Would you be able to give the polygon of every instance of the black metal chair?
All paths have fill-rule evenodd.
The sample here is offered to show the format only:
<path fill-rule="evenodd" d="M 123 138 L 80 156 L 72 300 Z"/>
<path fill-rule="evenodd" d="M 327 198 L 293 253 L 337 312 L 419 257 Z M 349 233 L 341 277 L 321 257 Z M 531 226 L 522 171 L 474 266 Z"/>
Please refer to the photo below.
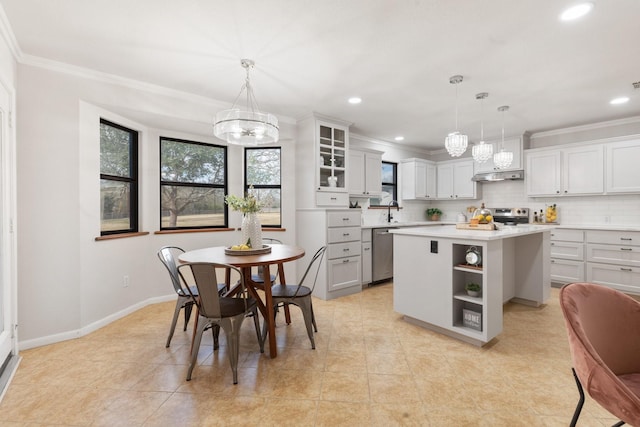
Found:
<path fill-rule="evenodd" d="M 191 380 L 193 370 L 195 366 L 203 332 L 208 329 L 212 329 L 214 344 L 214 350 L 218 350 L 218 337 L 220 327 L 224 330 L 227 341 L 229 358 L 233 374 L 233 382 L 237 385 L 237 369 L 238 363 L 240 330 L 245 317 L 252 316 L 254 321 L 260 351 L 264 353 L 264 342 L 261 334 L 256 300 L 247 295 L 244 277 L 239 269 L 231 265 L 211 263 L 186 263 L 178 266 L 178 273 L 184 282 L 187 270 L 196 282 L 197 296 L 188 288 L 190 293 L 197 308 L 198 316 L 191 353 L 191 359 L 187 375 L 187 381 Z M 221 296 L 212 283 L 218 283 L 216 275 L 216 269 L 223 269 L 236 272 L 240 278 L 238 283 L 240 288 L 235 297 Z"/>

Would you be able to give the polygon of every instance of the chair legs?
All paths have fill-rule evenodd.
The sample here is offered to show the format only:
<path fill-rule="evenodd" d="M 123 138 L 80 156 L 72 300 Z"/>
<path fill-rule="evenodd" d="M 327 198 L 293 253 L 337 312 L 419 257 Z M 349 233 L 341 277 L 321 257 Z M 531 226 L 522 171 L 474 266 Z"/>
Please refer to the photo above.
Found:
<path fill-rule="evenodd" d="M 191 309 L 193 304 L 186 298 L 179 296 L 177 299 L 173 317 L 169 333 L 166 344 L 167 349 L 169 347 L 176 327 L 180 311 L 184 306 L 185 310 L 185 331 L 187 326 L 188 318 L 186 310 L 188 304 L 189 310 L 189 315 L 190 317 Z"/>
<path fill-rule="evenodd" d="M 572 368 L 572 372 L 580 395 L 579 401 L 574 412 L 574 414 L 569 427 L 575 427 L 585 401 L 585 397 L 583 389 L 579 379 L 576 373 L 574 368 Z M 611 427 L 619 427 L 625 424 L 624 420 L 616 423 Z"/>
<path fill-rule="evenodd" d="M 310 341 L 313 349 L 315 349 L 314 330 L 317 332 L 317 328 L 313 311 L 311 299 L 310 297 L 302 297 L 294 299 L 296 301 L 289 300 L 280 302 L 286 305 L 296 305 L 301 309 Z M 266 338 L 267 330 L 265 321 L 262 336 L 263 342 Z M 274 321 L 277 313 L 277 309 L 274 312 Z M 276 308 L 278 303 L 276 303 Z"/>
<path fill-rule="evenodd" d="M 184 310 L 185 308 L 184 315 L 184 320 L 185 318 L 183 331 L 186 331 L 189 320 L 191 316 L 193 306 L 193 302 L 191 301 L 187 301 L 189 302 L 184 303 Z"/>

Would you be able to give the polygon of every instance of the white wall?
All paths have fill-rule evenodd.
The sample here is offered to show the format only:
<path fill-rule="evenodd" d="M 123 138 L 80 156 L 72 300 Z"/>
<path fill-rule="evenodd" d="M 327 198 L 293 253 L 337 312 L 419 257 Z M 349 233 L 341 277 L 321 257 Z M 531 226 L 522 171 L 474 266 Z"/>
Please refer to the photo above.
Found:
<path fill-rule="evenodd" d="M 211 119 L 220 107 L 210 102 L 180 98 L 146 89 L 104 82 L 27 65 L 20 65 L 18 93 L 18 214 L 21 225 L 19 240 L 19 317 L 21 348 L 27 348 L 84 334 L 150 301 L 173 298 L 171 283 L 155 252 L 162 246 L 170 244 L 188 249 L 236 243 L 239 231 L 173 234 L 154 234 L 159 228 L 159 135 L 220 144 L 225 144 L 211 135 Z M 151 233 L 145 236 L 95 242 L 100 233 L 99 190 L 99 120 L 100 116 L 140 131 L 140 229 Z M 294 177 L 283 172 L 283 232 L 265 234 L 295 244 L 294 203 L 285 196 L 294 193 Z M 242 194 L 243 156 L 241 147 L 231 146 L 229 150 L 229 193 Z M 291 170 L 295 156 L 293 124 L 281 123 L 283 171 Z M 239 212 L 230 212 L 230 227 L 238 227 L 241 220 Z M 289 277 L 295 277 L 295 264 L 287 265 Z M 122 287 L 125 274 L 130 278 L 129 288 Z"/>

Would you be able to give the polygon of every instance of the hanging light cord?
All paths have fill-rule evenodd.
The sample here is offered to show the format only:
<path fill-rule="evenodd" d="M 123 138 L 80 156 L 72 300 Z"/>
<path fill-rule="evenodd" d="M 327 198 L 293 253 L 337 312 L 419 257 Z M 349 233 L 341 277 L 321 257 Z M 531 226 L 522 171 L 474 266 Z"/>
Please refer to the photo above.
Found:
<path fill-rule="evenodd" d="M 250 110 L 252 112 L 260 111 L 257 101 L 253 92 L 252 87 L 250 81 L 250 69 L 254 67 L 253 63 L 245 62 L 241 62 L 242 66 L 246 69 L 246 75 L 245 82 L 242 86 L 239 92 L 232 105 L 232 109 L 236 107 L 237 102 L 245 89 L 246 91 L 246 96 L 247 110 Z"/>

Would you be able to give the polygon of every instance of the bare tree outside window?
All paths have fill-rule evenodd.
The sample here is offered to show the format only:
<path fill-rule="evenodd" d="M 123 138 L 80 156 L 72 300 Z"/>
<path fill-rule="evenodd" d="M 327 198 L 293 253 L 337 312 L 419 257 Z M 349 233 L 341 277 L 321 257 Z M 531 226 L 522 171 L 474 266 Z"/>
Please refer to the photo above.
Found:
<path fill-rule="evenodd" d="M 227 155 L 226 147 L 211 144 L 161 137 L 160 144 L 161 229 L 227 227 L 227 209 L 223 199 L 226 193 Z"/>
<path fill-rule="evenodd" d="M 262 227 L 281 227 L 281 148 L 261 148 L 245 148 L 245 193 L 252 187 L 251 191 L 258 201 L 264 204 L 263 209 L 258 214 Z"/>

